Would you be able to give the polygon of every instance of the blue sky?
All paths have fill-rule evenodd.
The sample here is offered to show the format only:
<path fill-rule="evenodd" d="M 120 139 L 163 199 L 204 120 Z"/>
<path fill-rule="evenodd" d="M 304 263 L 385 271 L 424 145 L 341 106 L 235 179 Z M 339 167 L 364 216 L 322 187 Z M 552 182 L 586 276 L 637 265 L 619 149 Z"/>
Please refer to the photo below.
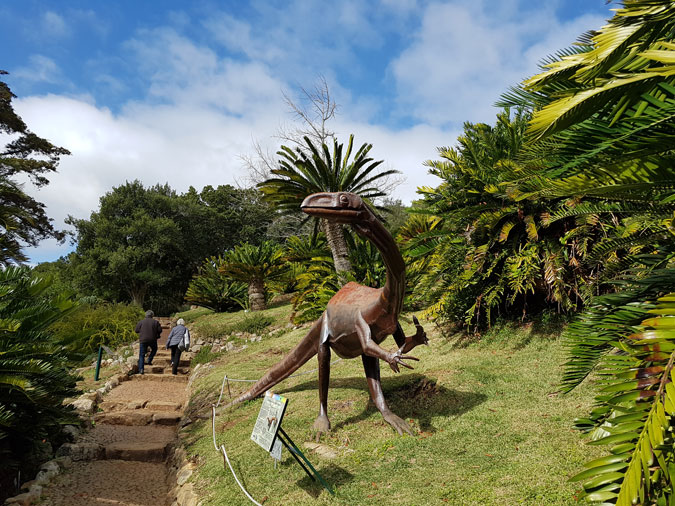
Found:
<path fill-rule="evenodd" d="M 422 163 L 435 156 L 437 147 L 452 145 L 465 120 L 492 122 L 496 111 L 492 105 L 504 90 L 536 72 L 538 60 L 570 44 L 584 31 L 602 26 L 612 13 L 604 0 L 556 0 L 547 2 L 478 0 L 268 1 L 209 1 L 4 0 L 0 5 L 0 47 L 4 48 L 0 69 L 10 72 L 6 80 L 16 95 L 15 108 L 34 132 L 70 150 L 48 187 L 33 192 L 46 206 L 59 228 L 68 214 L 84 218 L 97 208 L 99 196 L 128 180 L 139 179 L 148 185 L 167 182 L 178 191 L 210 184 L 247 184 L 247 173 L 241 158 L 253 155 L 254 142 L 273 153 L 279 147 L 278 129 L 292 126 L 293 118 L 283 100 L 283 92 L 297 100 L 299 87 L 312 88 L 320 75 L 325 78 L 340 109 L 331 127 L 344 139 L 353 132 L 357 143 L 373 142 L 373 155 L 404 175 L 393 195 L 409 203 L 416 195 L 416 186 L 437 184 Z M 53 260 L 71 248 L 47 241 L 29 252 L 33 262 Z"/>

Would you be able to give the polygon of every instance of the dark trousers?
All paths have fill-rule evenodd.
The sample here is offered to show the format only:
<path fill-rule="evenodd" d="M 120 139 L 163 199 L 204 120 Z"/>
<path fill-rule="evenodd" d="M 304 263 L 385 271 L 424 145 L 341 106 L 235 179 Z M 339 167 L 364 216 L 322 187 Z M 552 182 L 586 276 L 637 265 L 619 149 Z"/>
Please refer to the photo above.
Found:
<path fill-rule="evenodd" d="M 179 364 L 182 351 L 178 348 L 178 344 L 170 346 L 171 351 L 172 373 L 173 375 L 177 375 L 178 366 Z"/>
<path fill-rule="evenodd" d="M 139 352 L 139 363 L 138 367 L 139 373 L 144 373 L 145 355 L 148 349 L 150 350 L 150 354 L 147 361 L 148 364 L 151 364 L 154 357 L 156 353 L 158 348 L 157 341 L 155 340 L 151 342 L 141 342 Z"/>

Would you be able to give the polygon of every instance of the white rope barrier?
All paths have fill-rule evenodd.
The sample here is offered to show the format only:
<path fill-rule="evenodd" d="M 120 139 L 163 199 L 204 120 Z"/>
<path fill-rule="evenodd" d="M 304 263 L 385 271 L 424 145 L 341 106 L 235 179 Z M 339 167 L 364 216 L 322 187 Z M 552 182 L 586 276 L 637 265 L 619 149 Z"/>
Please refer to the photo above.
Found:
<path fill-rule="evenodd" d="M 215 406 L 212 406 L 212 422 L 213 438 L 214 446 L 216 450 L 221 452 L 236 482 L 240 488 L 251 502 L 257 506 L 263 506 L 255 500 L 248 492 L 241 483 L 238 478 L 231 464 L 224 445 L 218 447 L 216 442 L 215 435 Z"/>
<path fill-rule="evenodd" d="M 228 378 L 225 374 L 221 387 L 220 394 L 217 403 L 212 406 L 212 435 L 214 448 L 222 454 L 237 484 L 251 502 L 258 506 L 262 506 L 248 492 L 241 483 L 236 474 L 231 464 L 225 448 L 224 444 L 218 445 L 216 441 L 215 421 L 216 415 L 216 408 L 220 405 L 222 398 L 226 382 L 257 382 L 258 380 Z M 294 374 L 285 379 L 311 374 L 319 370 L 317 368 L 312 370 Z M 330 364 L 333 365 L 341 361 L 343 359 L 337 359 Z"/>

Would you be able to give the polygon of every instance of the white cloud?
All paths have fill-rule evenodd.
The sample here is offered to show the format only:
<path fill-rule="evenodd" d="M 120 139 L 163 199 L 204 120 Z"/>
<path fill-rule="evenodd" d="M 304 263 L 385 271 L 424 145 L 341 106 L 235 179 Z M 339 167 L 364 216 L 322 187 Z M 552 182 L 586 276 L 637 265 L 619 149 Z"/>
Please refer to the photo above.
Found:
<path fill-rule="evenodd" d="M 43 33 L 51 37 L 60 38 L 70 35 L 70 29 L 62 16 L 55 12 L 51 11 L 47 11 L 42 15 L 41 26 Z"/>
<path fill-rule="evenodd" d="M 133 53 L 143 74 L 149 79 L 148 93 L 152 97 L 176 104 L 211 107 L 223 110 L 229 114 L 255 116 L 263 110 L 273 108 L 278 99 L 282 83 L 271 75 L 267 67 L 261 62 L 241 62 L 228 58 L 221 58 L 210 48 L 198 45 L 171 29 L 159 29 L 140 33 L 139 37 L 129 42 L 127 46 Z"/>
<path fill-rule="evenodd" d="M 411 115 L 418 120 L 436 125 L 453 124 L 457 125 L 464 121 L 492 121 L 495 113 L 492 105 L 507 88 L 536 72 L 536 62 L 556 50 L 568 46 L 585 30 L 601 26 L 603 19 L 598 16 L 585 16 L 567 23 L 559 22 L 546 4 L 523 17 L 515 2 L 496 4 L 484 1 L 470 2 L 457 1 L 445 3 L 432 3 L 425 9 L 419 30 L 414 36 L 414 41 L 391 65 L 391 70 L 397 82 L 399 110 L 401 115 Z"/>
<path fill-rule="evenodd" d="M 52 59 L 40 54 L 30 55 L 29 61 L 29 65 L 22 67 L 13 70 L 12 75 L 17 78 L 33 82 L 55 83 L 59 83 L 63 82 L 63 74 L 57 64 Z"/>

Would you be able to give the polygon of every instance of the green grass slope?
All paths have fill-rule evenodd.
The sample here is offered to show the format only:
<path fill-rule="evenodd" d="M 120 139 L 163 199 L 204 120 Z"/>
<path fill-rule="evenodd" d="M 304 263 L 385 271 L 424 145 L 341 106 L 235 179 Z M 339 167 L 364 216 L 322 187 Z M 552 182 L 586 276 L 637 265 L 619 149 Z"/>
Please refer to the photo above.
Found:
<path fill-rule="evenodd" d="M 290 399 L 282 426 L 337 493 L 333 496 L 307 477 L 287 451 L 275 470 L 272 458 L 249 438 L 262 401 L 258 399 L 233 408 L 216 417 L 216 441 L 224 445 L 240 479 L 255 499 L 265 504 L 414 505 L 440 504 L 469 505 L 574 505 L 577 486 L 566 480 L 602 450 L 585 445 L 585 438 L 570 427 L 574 417 L 587 413 L 593 399 L 587 385 L 566 396 L 555 394 L 565 353 L 557 336 L 536 334 L 533 330 L 502 327 L 483 337 L 480 342 L 464 344 L 440 335 L 427 323 L 430 346 L 416 348 L 412 354 L 420 358 L 414 370 L 396 374 L 382 363 L 382 386 L 391 409 L 411 423 L 417 436 L 398 436 L 371 404 L 360 360 L 344 360 L 332 366 L 328 407 L 333 429 L 320 443 L 335 454 L 329 459 L 303 447 L 304 442 L 314 442 L 311 427 L 318 411 L 317 372 L 287 380 L 272 390 Z M 207 406 L 216 401 L 225 373 L 229 378 L 257 379 L 300 341 L 307 329 L 291 329 L 266 336 L 259 342 L 248 342 L 243 350 L 214 355 L 195 383 L 190 407 L 194 412 L 211 413 Z M 249 504 L 212 444 L 211 419 L 200 419 L 183 430 L 189 453 L 201 464 L 193 479 L 206 505 Z M 251 315 L 206 315 L 196 319 L 193 326 L 229 328 Z M 288 306 L 266 311 L 280 328 L 287 322 Z M 245 389 L 248 384 L 230 383 L 232 397 Z M 299 372 L 316 369 L 316 360 L 310 360 Z M 395 348 L 392 337 L 383 342 L 384 348 Z M 408 335 L 415 329 L 408 322 L 403 327 Z"/>

